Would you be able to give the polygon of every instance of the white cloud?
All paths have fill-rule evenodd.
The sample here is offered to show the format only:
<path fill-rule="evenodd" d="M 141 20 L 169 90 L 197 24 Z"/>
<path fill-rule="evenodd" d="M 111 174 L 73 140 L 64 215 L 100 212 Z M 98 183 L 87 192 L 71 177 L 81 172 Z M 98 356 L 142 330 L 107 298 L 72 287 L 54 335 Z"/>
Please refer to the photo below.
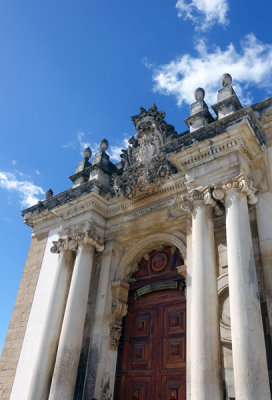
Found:
<path fill-rule="evenodd" d="M 129 144 L 128 139 L 129 141 L 129 137 L 125 137 L 122 142 L 121 145 L 114 146 L 110 146 L 109 149 L 109 154 L 111 158 L 111 160 L 120 161 L 120 156 L 122 148 L 123 149 L 127 149 L 127 148 Z"/>
<path fill-rule="evenodd" d="M 70 148 L 73 150 L 74 150 L 79 147 L 80 153 L 83 157 L 83 151 L 84 151 L 86 147 L 90 147 L 92 151 L 93 154 L 98 153 L 96 152 L 100 151 L 99 143 L 94 142 L 92 145 L 90 143 L 86 137 L 86 136 L 91 134 L 87 133 L 81 131 L 77 133 L 76 140 L 70 141 L 67 143 L 62 145 L 63 148 Z"/>
<path fill-rule="evenodd" d="M 0 171 L 0 188 L 10 191 L 14 191 L 18 193 L 21 199 L 21 205 L 25 207 L 29 207 L 35 204 L 39 201 L 39 195 L 44 195 L 44 191 L 41 187 L 37 186 L 31 182 L 26 180 L 18 180 L 15 175 L 9 172 L 4 171 Z"/>
<path fill-rule="evenodd" d="M 35 171 L 37 175 L 40 175 L 40 172 L 37 168 Z"/>
<path fill-rule="evenodd" d="M 223 73 L 230 73 L 234 80 L 234 88 L 242 103 L 246 105 L 252 102 L 250 88 L 256 87 L 270 90 L 272 86 L 272 44 L 266 44 L 258 41 L 253 34 L 248 34 L 241 42 L 241 48 L 239 52 L 231 42 L 225 50 L 217 47 L 210 52 L 204 41 L 200 40 L 196 46 L 197 56 L 194 57 L 188 54 L 181 56 L 167 64 L 157 67 L 154 71 L 153 77 L 154 83 L 154 90 L 167 95 L 175 95 L 178 105 L 185 103 L 191 104 L 194 100 L 194 90 L 198 87 L 204 87 L 206 94 L 205 99 L 207 103 L 212 104 L 216 103 L 216 99 L 217 91 L 220 86 L 220 79 Z"/>
<path fill-rule="evenodd" d="M 85 148 L 90 147 L 91 149 L 91 146 L 89 142 L 90 141 L 87 141 L 85 137 L 85 133 L 83 132 L 78 132 L 77 137 L 80 147 L 81 154 L 83 152 Z"/>
<path fill-rule="evenodd" d="M 176 4 L 176 8 L 178 9 L 178 16 L 182 18 L 192 20 L 197 29 L 202 31 L 206 30 L 216 23 L 223 25 L 227 25 L 229 22 L 227 17 L 227 13 L 229 8 L 228 4 L 228 0 L 178 0 Z"/>
<path fill-rule="evenodd" d="M 17 164 L 17 160 L 11 160 L 12 165 L 15 166 Z"/>

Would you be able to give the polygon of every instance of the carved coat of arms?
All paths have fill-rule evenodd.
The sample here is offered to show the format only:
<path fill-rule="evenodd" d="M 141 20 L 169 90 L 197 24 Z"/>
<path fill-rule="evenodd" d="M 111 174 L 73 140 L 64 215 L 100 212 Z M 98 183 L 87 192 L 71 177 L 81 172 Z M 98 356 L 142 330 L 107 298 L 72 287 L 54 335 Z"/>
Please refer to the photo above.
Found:
<path fill-rule="evenodd" d="M 113 187 L 116 194 L 131 198 L 145 192 L 153 190 L 172 174 L 176 173 L 176 169 L 166 157 L 165 153 L 161 149 L 162 146 L 172 139 L 178 136 L 173 126 L 168 124 L 164 121 L 165 115 L 164 111 L 158 111 L 156 106 L 154 105 L 147 111 L 142 107 L 140 114 L 132 117 L 137 133 L 135 137 L 133 135 L 129 140 L 129 144 L 128 148 L 122 151 L 121 158 L 122 168 L 119 174 L 114 174 L 112 178 L 113 180 Z"/>

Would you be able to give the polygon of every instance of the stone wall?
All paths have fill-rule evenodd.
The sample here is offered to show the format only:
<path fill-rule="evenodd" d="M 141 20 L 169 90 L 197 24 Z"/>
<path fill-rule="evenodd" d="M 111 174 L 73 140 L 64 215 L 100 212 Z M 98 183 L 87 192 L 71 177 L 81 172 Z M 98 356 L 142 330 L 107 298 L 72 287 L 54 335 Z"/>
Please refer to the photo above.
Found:
<path fill-rule="evenodd" d="M 30 247 L 16 300 L 9 327 L 4 346 L 0 362 L 0 400 L 8 400 L 9 398 L 14 378 L 27 324 L 30 311 L 40 270 L 47 240 L 47 233 L 38 235 L 32 239 Z"/>

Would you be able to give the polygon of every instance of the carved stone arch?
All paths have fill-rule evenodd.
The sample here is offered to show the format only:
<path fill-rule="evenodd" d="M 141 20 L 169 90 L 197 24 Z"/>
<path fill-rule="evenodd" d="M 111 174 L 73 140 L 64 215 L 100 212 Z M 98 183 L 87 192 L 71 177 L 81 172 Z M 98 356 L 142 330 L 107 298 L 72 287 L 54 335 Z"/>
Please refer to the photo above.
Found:
<path fill-rule="evenodd" d="M 186 258 L 186 246 L 180 238 L 172 234 L 166 233 L 152 234 L 146 238 L 139 240 L 139 242 L 129 248 L 123 256 L 116 274 L 116 280 L 112 284 L 112 321 L 110 330 L 109 345 L 110 349 L 117 351 L 122 327 L 122 319 L 127 313 L 128 304 L 127 303 L 128 298 L 129 284 L 128 282 L 132 274 L 138 270 L 138 263 L 144 255 L 149 253 L 157 247 L 163 245 L 169 245 L 178 248 L 184 259 Z M 186 276 L 186 265 L 178 266 L 178 271 L 181 275 Z"/>
<path fill-rule="evenodd" d="M 175 235 L 167 233 L 160 233 L 151 235 L 140 240 L 134 245 L 129 248 L 125 253 L 122 258 L 119 266 L 116 273 L 116 279 L 117 281 L 121 280 L 127 282 L 128 282 L 131 275 L 137 271 L 138 267 L 138 263 L 142 258 L 145 254 L 150 252 L 157 246 L 164 245 L 168 245 L 177 247 L 181 253 L 184 259 L 186 259 L 186 247 L 184 243 L 180 238 Z"/>

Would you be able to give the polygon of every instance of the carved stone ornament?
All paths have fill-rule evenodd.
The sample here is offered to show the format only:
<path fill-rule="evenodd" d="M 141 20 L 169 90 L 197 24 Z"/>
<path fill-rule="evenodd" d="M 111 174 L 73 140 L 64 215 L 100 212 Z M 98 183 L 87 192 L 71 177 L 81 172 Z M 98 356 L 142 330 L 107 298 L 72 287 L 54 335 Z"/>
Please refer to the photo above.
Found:
<path fill-rule="evenodd" d="M 64 238 L 61 238 L 57 241 L 52 241 L 53 245 L 50 250 L 51 250 L 51 252 L 55 254 L 60 252 L 62 250 L 67 250 L 76 251 L 78 246 L 77 239 L 76 241 L 74 237 L 68 237 Z"/>
<path fill-rule="evenodd" d="M 69 250 L 76 251 L 79 245 L 83 243 L 85 244 L 89 244 L 94 246 L 98 252 L 102 252 L 104 249 L 104 240 L 99 237 L 94 228 L 83 233 L 78 233 L 75 235 L 71 237 L 60 238 L 58 241 L 52 241 L 53 245 L 50 250 L 53 254 L 58 253 L 62 250 Z"/>
<path fill-rule="evenodd" d="M 221 208 L 213 198 L 212 196 L 211 189 L 207 187 L 206 187 L 202 189 L 197 189 L 193 190 L 186 195 L 181 195 L 181 201 L 180 205 L 182 209 L 186 212 L 193 212 L 193 210 L 194 206 L 200 204 L 204 204 L 208 205 L 212 207 L 216 216 L 219 216 L 223 214 L 223 208 Z"/>
<path fill-rule="evenodd" d="M 236 177 L 231 179 L 229 179 L 223 182 L 222 185 L 216 185 L 216 186 L 213 192 L 213 197 L 218 200 L 223 200 L 226 194 L 235 191 L 244 193 L 247 197 L 249 205 L 250 204 L 256 204 L 257 202 L 257 198 L 256 194 L 257 190 L 258 189 L 254 188 L 252 180 L 245 174 L 241 174 Z"/>
<path fill-rule="evenodd" d="M 122 321 L 123 317 L 127 314 L 127 309 L 128 305 L 127 304 L 129 285 L 127 282 L 121 281 L 112 282 L 112 321 L 110 329 L 109 348 L 116 351 L 118 350 L 119 340 L 121 335 L 122 325 Z"/>
<path fill-rule="evenodd" d="M 136 136 L 129 139 L 129 145 L 126 150 L 122 149 L 121 162 L 123 167 L 120 173 L 112 174 L 112 182 L 114 191 L 117 196 L 121 195 L 125 197 L 130 198 L 155 189 L 157 187 L 174 173 L 177 173 L 175 166 L 167 159 L 165 153 L 161 150 L 161 146 L 167 143 L 174 138 L 178 136 L 173 126 L 168 124 L 164 121 L 165 113 L 162 111 L 158 111 L 155 105 L 147 111 L 142 107 L 140 114 L 132 117 L 137 132 Z"/>
<path fill-rule="evenodd" d="M 82 243 L 92 245 L 95 247 L 98 252 L 102 252 L 104 249 L 104 243 L 103 239 L 100 238 L 96 232 L 90 230 L 83 233 L 78 233 L 78 234 L 76 238 L 79 244 Z"/>

